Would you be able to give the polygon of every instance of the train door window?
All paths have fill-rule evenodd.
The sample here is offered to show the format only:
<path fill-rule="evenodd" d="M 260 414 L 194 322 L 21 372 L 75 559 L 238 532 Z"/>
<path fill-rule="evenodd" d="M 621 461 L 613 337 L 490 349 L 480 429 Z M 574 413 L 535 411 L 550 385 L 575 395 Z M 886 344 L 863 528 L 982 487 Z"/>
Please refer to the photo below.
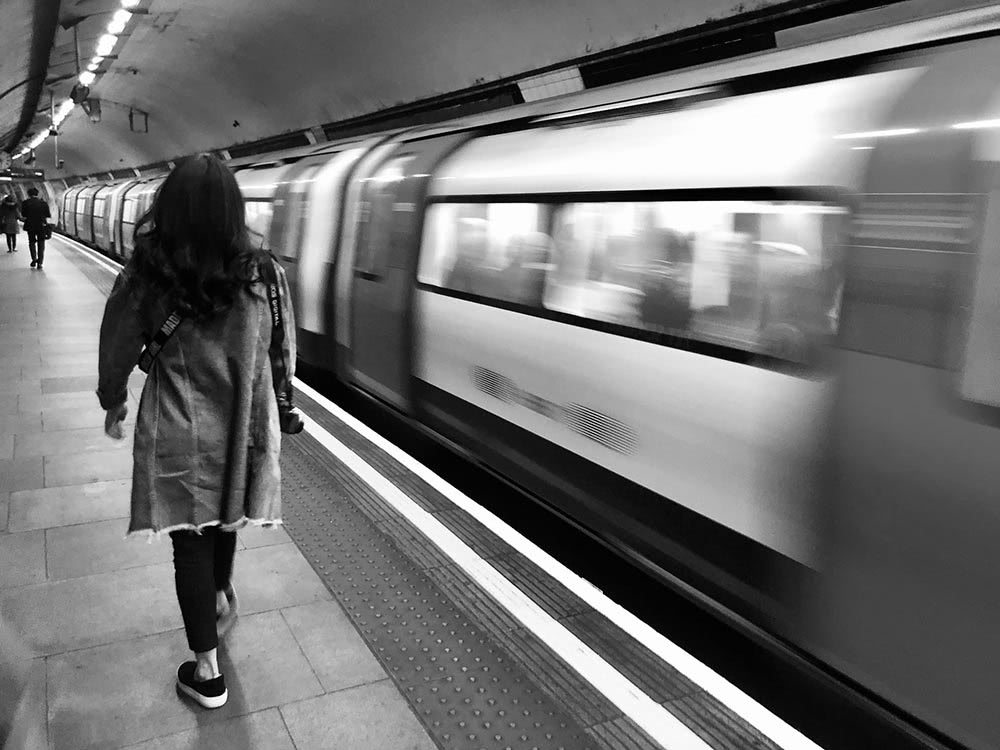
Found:
<path fill-rule="evenodd" d="M 246 224 L 252 235 L 251 241 L 258 246 L 265 245 L 269 236 L 270 226 L 273 215 L 273 203 L 269 200 L 247 200 L 245 204 L 246 208 Z"/>
<path fill-rule="evenodd" d="M 480 203 L 456 204 L 445 203 L 432 206 L 427 221 L 418 274 L 421 283 L 487 298 L 537 307 L 541 307 L 545 278 L 551 258 L 551 239 L 545 232 L 549 210 L 547 206 L 530 203 Z"/>
<path fill-rule="evenodd" d="M 371 177 L 361 204 L 355 271 L 361 275 L 370 278 L 379 278 L 390 262 L 390 247 L 394 214 L 393 209 L 398 185 L 406 176 L 405 166 L 414 159 L 414 155 L 408 154 L 392 158 Z"/>
<path fill-rule="evenodd" d="M 285 208 L 286 223 L 283 235 L 280 239 L 281 247 L 276 249 L 284 258 L 294 259 L 299 255 L 300 246 L 304 240 L 306 223 L 309 213 L 309 191 L 317 173 L 322 165 L 314 165 L 305 169 L 297 178 L 291 191 L 286 198 L 287 202 Z"/>

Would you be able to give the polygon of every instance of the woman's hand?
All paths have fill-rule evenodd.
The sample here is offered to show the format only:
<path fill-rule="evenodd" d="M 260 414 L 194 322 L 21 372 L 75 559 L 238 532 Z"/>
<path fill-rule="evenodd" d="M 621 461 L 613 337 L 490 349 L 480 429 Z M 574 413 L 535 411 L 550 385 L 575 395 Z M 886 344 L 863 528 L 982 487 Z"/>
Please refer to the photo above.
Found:
<path fill-rule="evenodd" d="M 105 433 L 110 437 L 116 440 L 122 440 L 125 436 L 123 423 L 127 415 L 128 411 L 126 402 L 107 410 L 105 421 Z"/>

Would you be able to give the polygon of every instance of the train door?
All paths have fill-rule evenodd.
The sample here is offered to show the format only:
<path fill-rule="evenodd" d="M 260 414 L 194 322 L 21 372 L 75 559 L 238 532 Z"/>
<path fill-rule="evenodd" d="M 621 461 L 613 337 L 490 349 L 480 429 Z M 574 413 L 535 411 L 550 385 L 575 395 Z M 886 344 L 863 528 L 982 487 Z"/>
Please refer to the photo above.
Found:
<path fill-rule="evenodd" d="M 412 300 L 423 213 L 423 204 L 431 171 L 440 160 L 470 136 L 463 133 L 403 143 L 388 156 L 362 188 L 352 280 L 349 367 L 350 376 L 360 386 L 398 408 L 404 409 L 409 405 L 412 353 Z"/>
<path fill-rule="evenodd" d="M 133 183 L 133 181 L 126 181 L 115 186 L 108 198 L 108 208 L 106 214 L 106 229 L 110 251 L 115 254 L 121 254 L 120 235 L 120 220 L 123 195 Z"/>
<path fill-rule="evenodd" d="M 94 196 L 92 204 L 92 241 L 101 249 L 106 250 L 110 249 L 107 213 L 109 209 L 109 200 L 111 193 L 115 190 L 114 186 L 105 185 L 98 189 Z"/>
<path fill-rule="evenodd" d="M 1000 184 L 1000 147 L 976 155 L 976 142 L 992 136 L 1000 93 L 995 78 L 979 74 L 1000 64 L 1000 43 L 994 38 L 956 45 L 935 60 L 890 113 L 889 128 L 905 122 L 907 130 L 891 131 L 874 146 L 851 245 L 848 249 L 833 430 L 828 443 L 831 482 L 823 504 L 831 515 L 824 553 L 824 583 L 813 609 L 820 647 L 838 669 L 965 747 L 1000 748 L 1000 714 L 991 709 L 996 677 L 994 655 L 1000 651 L 1000 573 L 997 550 L 1000 527 L 996 488 L 1000 433 L 996 412 L 997 354 L 996 250 L 1000 226 L 991 196 Z"/>

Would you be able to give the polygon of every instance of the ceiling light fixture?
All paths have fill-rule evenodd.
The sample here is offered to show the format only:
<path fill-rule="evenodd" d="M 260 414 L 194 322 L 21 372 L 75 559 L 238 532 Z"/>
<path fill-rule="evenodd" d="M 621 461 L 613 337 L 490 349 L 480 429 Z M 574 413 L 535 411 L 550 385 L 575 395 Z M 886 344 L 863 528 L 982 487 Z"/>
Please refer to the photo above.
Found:
<path fill-rule="evenodd" d="M 96 55 L 102 57 L 110 54 L 114 47 L 117 41 L 117 36 L 110 34 L 104 34 L 99 40 L 96 50 Z"/>
<path fill-rule="evenodd" d="M 120 34 L 123 32 L 132 16 L 132 14 L 129 10 L 119 9 L 114 15 L 107 28 L 107 33 L 114 35 Z"/>
<path fill-rule="evenodd" d="M 992 119 L 988 120 L 984 120 L 958 123 L 951 126 L 956 129 L 977 129 L 1000 128 L 1000 119 Z"/>

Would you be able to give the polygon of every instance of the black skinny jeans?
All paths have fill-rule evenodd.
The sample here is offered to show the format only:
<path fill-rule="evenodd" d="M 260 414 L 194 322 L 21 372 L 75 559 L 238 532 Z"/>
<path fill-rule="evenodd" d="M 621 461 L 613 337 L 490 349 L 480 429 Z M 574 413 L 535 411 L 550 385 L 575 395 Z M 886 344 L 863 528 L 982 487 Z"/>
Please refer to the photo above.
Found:
<path fill-rule="evenodd" d="M 187 530 L 170 532 L 174 551 L 175 585 L 189 646 L 193 652 L 205 652 L 218 647 L 216 608 L 217 592 L 225 590 L 229 586 L 232 573 L 237 536 L 236 532 L 223 531 L 216 527 L 205 527 L 200 534 Z"/>

